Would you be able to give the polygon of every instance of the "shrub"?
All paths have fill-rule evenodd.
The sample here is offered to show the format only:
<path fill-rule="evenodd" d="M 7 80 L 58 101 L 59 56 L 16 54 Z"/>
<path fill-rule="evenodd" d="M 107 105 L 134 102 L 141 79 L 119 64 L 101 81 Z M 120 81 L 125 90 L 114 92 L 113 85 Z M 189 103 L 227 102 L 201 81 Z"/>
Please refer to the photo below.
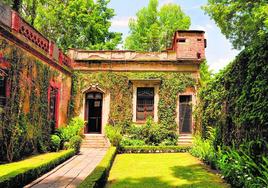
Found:
<path fill-rule="evenodd" d="M 219 150 L 217 165 L 225 179 L 231 184 L 235 187 L 250 187 L 248 188 L 255 187 L 266 187 L 268 184 L 268 160 L 267 156 L 262 156 L 258 159 L 252 158 L 249 153 L 246 152 L 244 148 L 237 149 L 229 147 L 224 147 L 224 150 Z"/>
<path fill-rule="evenodd" d="M 177 140 L 175 139 L 165 139 L 158 145 L 163 146 L 173 146 L 177 145 Z"/>
<path fill-rule="evenodd" d="M 113 146 L 119 146 L 121 139 L 122 141 L 121 128 L 117 126 L 107 125 L 105 128 L 105 135 L 106 135 Z"/>
<path fill-rule="evenodd" d="M 119 152 L 122 153 L 171 153 L 188 152 L 191 148 L 191 146 L 190 146 L 184 145 L 186 146 L 125 146 L 120 148 Z"/>
<path fill-rule="evenodd" d="M 115 157 L 116 153 L 116 149 L 115 147 L 111 147 L 107 152 L 102 160 L 89 176 L 87 176 L 85 180 L 77 187 L 80 188 L 93 188 L 104 187 L 105 183 L 106 183 L 109 172 Z"/>
<path fill-rule="evenodd" d="M 142 146 L 146 145 L 144 141 L 142 140 L 133 139 L 127 138 L 123 138 L 120 143 L 120 147 L 129 146 Z"/>
<path fill-rule="evenodd" d="M 59 134 L 62 140 L 65 142 L 67 141 L 67 142 L 73 137 L 77 135 L 81 136 L 82 138 L 82 130 L 84 126 L 84 120 L 80 119 L 82 118 L 76 117 L 72 119 L 67 126 L 60 128 L 59 129 Z"/>
<path fill-rule="evenodd" d="M 73 136 L 70 140 L 69 144 L 69 148 L 70 148 L 74 149 L 76 154 L 78 154 L 80 151 L 81 144 L 82 142 L 82 138 L 80 136 L 76 135 L 77 136 Z"/>
<path fill-rule="evenodd" d="M 202 160 L 206 162 L 207 163 L 211 163 L 209 162 L 213 161 L 213 160 L 215 153 L 214 149 L 210 142 L 207 140 L 203 139 L 199 136 L 195 136 L 193 142 L 193 146 L 190 152 L 193 156 L 197 157 Z"/>
<path fill-rule="evenodd" d="M 70 143 L 68 142 L 64 142 L 63 145 L 63 149 L 69 149 L 70 147 Z"/>
<path fill-rule="evenodd" d="M 60 148 L 61 140 L 59 136 L 57 135 L 51 135 L 51 150 L 54 151 L 58 151 Z"/>
<path fill-rule="evenodd" d="M 39 177 L 41 175 L 47 172 L 52 169 L 56 166 L 64 161 L 74 155 L 74 150 L 69 150 L 65 151 L 61 151 L 57 153 L 53 153 L 43 154 L 39 156 L 34 156 L 28 159 L 14 163 L 14 164 L 11 163 L 7 164 L 8 168 L 13 170 L 5 175 L 4 175 L 0 177 L 0 187 L 10 188 L 17 187 L 22 187 L 28 183 Z M 5 165 L 1 165 L 0 169 L 5 172 Z M 35 160 L 35 162 L 31 162 L 31 160 Z M 41 162 L 36 163 L 36 161 L 40 161 Z M 39 159 L 42 158 L 42 160 Z M 27 165 L 24 164 L 26 163 Z"/>
<path fill-rule="evenodd" d="M 167 140 L 170 141 L 167 145 L 171 145 L 172 142 L 175 146 L 177 143 L 177 139 L 178 137 L 176 133 L 168 127 L 158 124 L 153 121 L 152 117 L 148 117 L 145 124 L 141 126 L 131 125 L 126 134 L 127 134 L 129 138 L 136 140 L 144 140 L 145 144 L 148 145 L 160 145 L 163 141 L 167 142 Z M 162 143 L 162 145 L 164 144 L 166 143 Z"/>
<path fill-rule="evenodd" d="M 193 156 L 197 157 L 202 160 L 208 164 L 213 168 L 216 168 L 216 164 L 217 156 L 216 149 L 215 151 L 214 145 L 216 134 L 217 133 L 215 128 L 209 127 L 207 133 L 208 137 L 207 139 L 203 139 L 198 135 L 195 136 L 193 142 L 193 146 L 190 152 Z"/>

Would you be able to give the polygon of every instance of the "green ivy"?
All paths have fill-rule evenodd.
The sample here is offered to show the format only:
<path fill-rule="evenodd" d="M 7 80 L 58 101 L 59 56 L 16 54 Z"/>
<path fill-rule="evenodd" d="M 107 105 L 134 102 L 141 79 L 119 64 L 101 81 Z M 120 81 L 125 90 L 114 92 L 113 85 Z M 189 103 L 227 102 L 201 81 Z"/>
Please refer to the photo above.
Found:
<path fill-rule="evenodd" d="M 3 121 L 0 122 L 0 129 L 2 137 L 0 139 L 1 143 L 0 150 L 0 160 L 5 160 L 10 161 L 17 160 L 26 155 L 32 154 L 34 152 L 44 152 L 48 151 L 50 143 L 50 135 L 52 131 L 50 126 L 51 124 L 48 118 L 48 89 L 50 80 L 59 74 L 47 66 L 33 57 L 28 55 L 23 51 L 14 45 L 9 44 L 6 40 L 0 38 L 0 50 L 4 53 L 4 57 L 10 64 L 10 68 L 7 73 L 8 75 L 8 82 L 10 85 L 10 95 L 7 99 L 6 105 L 3 111 Z M 25 108 L 29 107 L 29 113 Z"/>
<path fill-rule="evenodd" d="M 97 84 L 101 88 L 109 91 L 111 97 L 109 123 L 115 125 L 130 124 L 132 120 L 132 97 L 133 95 L 132 86 L 129 80 L 136 79 L 161 79 L 161 82 L 159 92 L 159 98 L 158 115 L 160 123 L 164 125 L 170 129 L 176 131 L 176 115 L 177 97 L 178 93 L 183 92 L 188 87 L 194 87 L 197 82 L 190 73 L 183 73 L 139 72 L 89 72 L 83 73 L 79 72 L 75 72 L 74 74 L 76 78 L 75 86 L 73 86 L 72 95 L 73 96 L 71 104 L 74 112 L 72 116 L 76 116 L 79 114 L 79 110 L 82 106 L 83 99 L 83 95 L 82 91 L 89 87 L 92 84 Z"/>
<path fill-rule="evenodd" d="M 262 43 L 252 45 L 243 50 L 232 63 L 219 73 L 201 90 L 199 95 L 201 100 L 198 111 L 199 117 L 201 119 L 199 127 L 202 127 L 204 137 L 206 137 L 206 133 L 207 127 L 212 126 L 216 127 L 218 130 L 218 135 L 216 138 L 216 145 L 234 145 L 238 146 L 242 143 L 253 141 L 261 141 L 262 146 L 257 146 L 252 155 L 258 155 L 263 152 L 268 153 L 267 147 L 264 146 L 268 141 L 268 128 L 267 124 L 268 116 L 268 79 L 267 75 L 268 71 L 268 66 L 267 62 L 268 56 L 268 42 L 268 36 Z"/>

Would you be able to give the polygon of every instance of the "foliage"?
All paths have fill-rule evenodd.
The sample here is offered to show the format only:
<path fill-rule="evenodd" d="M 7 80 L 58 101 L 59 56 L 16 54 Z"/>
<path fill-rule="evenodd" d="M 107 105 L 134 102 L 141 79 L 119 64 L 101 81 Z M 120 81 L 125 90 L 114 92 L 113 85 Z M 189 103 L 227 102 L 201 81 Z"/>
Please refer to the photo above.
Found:
<path fill-rule="evenodd" d="M 68 125 L 64 127 L 59 128 L 59 134 L 64 143 L 70 141 L 71 138 L 78 135 L 79 136 L 81 137 L 82 135 L 82 130 L 84 126 L 84 120 L 78 117 L 73 117 L 75 118 L 72 118 Z"/>
<path fill-rule="evenodd" d="M 129 138 L 136 140 L 142 140 L 144 141 L 146 145 L 158 145 L 162 143 L 162 145 L 170 143 L 175 143 L 176 146 L 177 140 L 177 135 L 175 131 L 170 130 L 164 126 L 161 126 L 161 125 L 154 122 L 152 118 L 153 117 L 148 117 L 146 121 L 145 125 L 139 126 L 133 125 L 128 129 L 127 133 L 126 133 Z"/>
<path fill-rule="evenodd" d="M 0 165 L 0 187 L 10 188 L 15 187 L 22 187 L 28 183 L 32 181 L 41 175 L 49 171 L 62 162 L 74 155 L 74 151 L 72 150 L 66 150 L 68 151 L 63 151 L 52 153 L 42 154 L 34 156 L 31 157 L 18 162 L 15 162 L 3 165 Z"/>
<path fill-rule="evenodd" d="M 0 41 L 0 50 L 4 55 L 6 61 L 10 62 L 10 68 L 7 73 L 9 75 L 7 80 L 10 85 L 10 94 L 7 98 L 6 104 L 3 115 L 3 121 L 0 121 L 0 128 L 3 144 L 1 148 L 1 160 L 5 160 L 9 161 L 17 160 L 26 155 L 38 152 L 45 152 L 49 150 L 50 142 L 50 135 L 53 131 L 53 127 L 49 126 L 51 123 L 47 115 L 49 110 L 48 105 L 48 93 L 49 81 L 55 78 L 58 73 L 42 63 L 35 58 L 26 54 L 20 49 L 19 49 L 5 40 L 1 38 Z M 26 101 L 30 110 L 25 112 L 24 108 L 23 108 Z"/>
<path fill-rule="evenodd" d="M 78 187 L 79 188 L 91 188 L 104 187 L 105 183 L 106 183 L 109 172 L 114 160 L 116 153 L 116 148 L 114 147 L 110 147 L 109 149 L 102 160 L 98 165 L 93 171 L 93 172 L 88 175 Z"/>
<path fill-rule="evenodd" d="M 197 81 L 191 74 L 187 73 L 143 72 L 92 72 L 82 73 L 74 72 L 77 81 L 75 86 L 72 91 L 75 95 L 70 103 L 72 106 L 74 116 L 78 115 L 83 105 L 83 91 L 92 84 L 98 84 L 99 89 L 100 88 L 110 95 L 110 112 L 108 121 L 110 125 L 120 127 L 122 134 L 125 134 L 132 122 L 132 112 L 133 88 L 129 80 L 140 79 L 161 79 L 161 83 L 159 86 L 159 96 L 158 111 L 159 123 L 162 129 L 161 134 L 176 139 L 177 128 L 176 117 L 177 119 L 176 109 L 178 97 L 178 93 L 184 92 L 186 88 L 195 88 Z M 136 140 L 140 138 L 132 138 Z"/>
<path fill-rule="evenodd" d="M 268 66 L 267 62 L 268 54 L 267 49 L 268 47 L 267 38 L 261 43 L 252 45 L 241 52 L 237 57 L 235 61 L 230 64 L 227 68 L 216 75 L 200 92 L 200 116 L 203 133 L 205 133 L 208 127 L 211 126 L 218 127 L 218 134 L 216 138 L 217 145 L 224 145 L 231 146 L 233 142 L 237 146 L 244 142 L 255 140 L 267 140 L 268 130 L 267 124 L 268 114 L 266 113 L 268 110 L 268 99 L 267 95 L 268 91 L 268 85 L 267 74 Z M 251 155 L 256 155 L 261 152 L 268 152 L 264 147 L 261 151 L 256 151 Z"/>
<path fill-rule="evenodd" d="M 116 126 L 109 125 L 105 126 L 105 134 L 109 140 L 112 145 L 117 147 L 118 145 L 119 147 L 120 142 L 122 139 L 121 128 L 117 126 Z"/>
<path fill-rule="evenodd" d="M 268 96 L 267 98 L 268 86 L 267 73 L 268 67 L 267 60 L 268 56 L 267 49 L 267 35 L 266 39 L 258 44 L 254 43 L 250 46 L 244 49 L 229 66 L 213 77 L 201 90 L 199 95 L 201 100 L 197 112 L 200 114 L 196 116 L 201 119 L 198 126 L 203 129 L 200 133 L 203 138 L 198 140 L 193 148 L 192 153 L 205 161 L 216 165 L 227 181 L 231 183 L 234 187 L 267 187 L 267 147 L 267 141 L 268 130 L 267 126 Z M 215 133 L 213 137 L 210 136 L 210 127 L 215 127 Z"/>
<path fill-rule="evenodd" d="M 123 138 L 120 142 L 120 149 L 121 147 L 130 146 L 142 146 L 146 145 L 144 141 L 145 140 L 132 139 L 123 137 Z"/>
<path fill-rule="evenodd" d="M 194 137 L 193 146 L 190 152 L 193 156 L 197 157 L 207 163 L 211 165 L 212 168 L 215 168 L 217 158 L 216 153 L 216 151 L 214 147 L 214 143 L 216 134 L 216 130 L 210 127 L 208 134 L 209 135 L 207 139 L 202 139 L 201 136 L 197 135 Z"/>
<path fill-rule="evenodd" d="M 25 19 L 32 25 L 33 25 L 37 15 L 37 8 L 41 6 L 44 6 L 45 1 L 43 0 L 3 0 L 3 2 L 7 5 L 8 5 L 14 10 L 20 13 L 24 19 Z"/>
<path fill-rule="evenodd" d="M 142 51 L 159 51 L 164 50 L 169 47 L 170 47 L 170 43 L 174 34 L 176 30 L 181 29 L 189 29 L 190 25 L 190 18 L 184 14 L 179 5 L 175 4 L 169 4 L 163 5 L 158 11 L 158 0 L 150 0 L 148 7 L 145 7 L 138 11 L 136 15 L 137 19 L 131 19 L 129 23 L 130 35 L 126 38 L 125 45 L 126 49 Z"/>
<path fill-rule="evenodd" d="M 208 171 L 200 162 L 199 160 L 192 156 L 188 153 L 173 153 L 149 154 L 121 154 L 116 156 L 115 161 L 109 175 L 107 187 L 110 188 L 125 188 L 126 186 L 129 188 L 168 188 L 172 187 L 199 188 L 225 188 L 230 187 L 224 183 L 222 179 L 212 172 Z"/>
<path fill-rule="evenodd" d="M 211 78 L 212 74 L 212 72 L 213 71 L 209 70 L 209 66 L 207 62 L 208 61 L 203 61 L 205 62 L 201 63 L 200 68 L 200 79 L 201 85 L 205 85 Z"/>
<path fill-rule="evenodd" d="M 60 137 L 57 135 L 51 135 L 51 150 L 54 151 L 58 151 L 60 149 L 61 141 Z"/>
<path fill-rule="evenodd" d="M 119 33 L 109 31 L 109 27 L 112 25 L 110 19 L 115 15 L 114 10 L 108 7 L 109 0 L 99 0 L 95 1 L 91 0 L 83 1 L 85 0 L 72 0 L 64 1 L 58 0 L 56 1 L 50 1 L 46 2 L 43 6 L 38 7 L 37 11 L 37 15 L 34 26 L 41 32 L 46 34 L 47 37 L 54 40 L 58 45 L 61 48 L 65 51 L 69 48 L 78 48 L 99 50 L 108 49 L 115 49 L 121 40 L 121 34 Z"/>
<path fill-rule="evenodd" d="M 3 0 L 8 4 L 12 6 L 13 8 L 18 10 L 23 17 L 25 19 L 39 31 L 49 38 L 55 41 L 59 47 L 65 51 L 70 48 L 78 48 L 100 50 L 107 49 L 111 50 L 116 48 L 121 41 L 121 33 L 114 32 L 110 32 L 109 29 L 111 25 L 111 19 L 115 16 L 114 10 L 108 7 L 109 0 L 68 0 L 64 1 L 60 0 L 8 0 Z M 14 2 L 19 1 L 19 5 Z"/>
<path fill-rule="evenodd" d="M 78 154 L 80 151 L 81 144 L 82 142 L 82 138 L 80 136 L 76 135 L 72 137 L 69 142 L 69 148 L 70 148 L 74 149 L 76 154 Z"/>
<path fill-rule="evenodd" d="M 122 153 L 176 153 L 189 152 L 191 148 L 192 147 L 188 145 L 174 146 L 153 146 L 139 145 L 135 145 L 127 146 L 127 145 L 119 148 L 119 152 Z"/>
<path fill-rule="evenodd" d="M 235 187 L 266 187 L 268 184 L 268 160 L 267 156 L 262 156 L 257 159 L 250 156 L 252 154 L 247 152 L 248 148 L 250 144 L 248 143 L 237 150 L 236 148 L 227 147 L 223 148 L 223 150 L 219 152 L 219 157 L 217 165 L 225 179 L 229 182 Z"/>
<path fill-rule="evenodd" d="M 222 33 L 232 42 L 234 47 L 239 49 L 239 48 L 250 45 L 254 42 L 259 42 L 263 40 L 263 36 L 268 35 L 268 10 L 267 12 L 268 7 L 267 0 L 247 0 L 246 2 L 243 0 L 231 0 L 227 1 L 219 0 L 208 0 L 208 4 L 204 7 L 203 7 L 206 12 L 211 18 L 215 20 L 215 21 L 220 28 Z"/>

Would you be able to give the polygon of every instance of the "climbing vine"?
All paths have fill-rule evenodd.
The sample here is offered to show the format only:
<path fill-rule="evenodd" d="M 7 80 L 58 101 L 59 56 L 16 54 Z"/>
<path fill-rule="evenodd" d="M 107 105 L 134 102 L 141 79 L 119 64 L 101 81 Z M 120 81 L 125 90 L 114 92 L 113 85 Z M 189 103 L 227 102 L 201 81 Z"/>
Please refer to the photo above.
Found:
<path fill-rule="evenodd" d="M 83 91 L 87 88 L 92 84 L 98 84 L 99 87 L 106 90 L 110 92 L 110 106 L 109 123 L 117 125 L 130 124 L 132 120 L 132 103 L 133 91 L 131 83 L 129 80 L 140 79 L 161 79 L 161 82 L 159 90 L 159 95 L 158 116 L 161 124 L 172 130 L 176 131 L 176 115 L 177 97 L 178 93 L 184 92 L 186 88 L 192 88 L 196 85 L 196 81 L 191 74 L 183 73 L 172 73 L 150 72 L 90 72 L 86 73 L 74 72 L 76 78 L 72 83 L 77 85 L 73 87 L 72 95 L 73 97 L 71 104 L 74 112 L 73 116 L 78 115 L 81 108 L 82 108 L 83 96 Z"/>
<path fill-rule="evenodd" d="M 199 108 L 200 127 L 202 127 L 204 137 L 206 137 L 207 127 L 217 127 L 216 145 L 233 145 L 238 146 L 244 143 L 256 142 L 262 143 L 253 150 L 256 156 L 260 152 L 268 152 L 265 145 L 268 141 L 268 128 L 267 124 L 268 116 L 268 76 L 267 78 L 268 66 L 267 62 L 268 56 L 267 48 L 268 50 L 267 36 L 266 39 L 261 43 L 251 45 L 241 52 L 232 63 L 214 77 L 200 92 L 200 98 L 201 100 Z"/>
<path fill-rule="evenodd" d="M 34 152 L 45 152 L 49 149 L 51 129 L 48 117 L 48 89 L 50 80 L 57 76 L 59 74 L 46 65 L 38 61 L 38 60 L 24 52 L 14 45 L 9 44 L 6 40 L 0 38 L 0 52 L 4 55 L 3 59 L 10 64 L 10 68 L 7 71 L 7 82 L 9 86 L 10 94 L 6 100 L 6 104 L 3 110 L 3 121 L 0 122 L 0 127 L 1 135 L 0 139 L 1 143 L 0 150 L 0 161 L 4 160 L 11 161 L 17 160 L 26 155 L 32 154 Z"/>

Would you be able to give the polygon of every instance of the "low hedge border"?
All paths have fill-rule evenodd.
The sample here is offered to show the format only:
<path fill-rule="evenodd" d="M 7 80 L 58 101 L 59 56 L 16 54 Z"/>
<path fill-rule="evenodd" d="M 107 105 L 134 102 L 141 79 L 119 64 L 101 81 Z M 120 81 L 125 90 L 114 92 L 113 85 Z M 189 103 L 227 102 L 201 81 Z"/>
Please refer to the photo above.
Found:
<path fill-rule="evenodd" d="M 122 147 L 119 149 L 119 153 L 172 153 L 189 152 L 191 148 L 191 146 L 189 145 L 183 145 L 179 146 L 126 146 Z"/>
<path fill-rule="evenodd" d="M 17 187 L 23 187 L 23 186 L 39 177 L 43 174 L 49 171 L 64 161 L 75 155 L 75 153 L 73 149 L 69 150 L 67 150 L 64 154 L 59 157 L 46 162 L 32 168 L 27 168 L 16 170 L 15 171 L 1 177 L 0 178 L 0 187 L 10 188 Z"/>
<path fill-rule="evenodd" d="M 110 147 L 102 160 L 99 164 L 93 171 L 90 175 L 88 175 L 84 181 L 77 187 L 80 188 L 95 188 L 104 187 L 106 183 L 109 173 L 111 167 L 113 163 L 114 159 L 116 155 L 116 147 Z"/>

